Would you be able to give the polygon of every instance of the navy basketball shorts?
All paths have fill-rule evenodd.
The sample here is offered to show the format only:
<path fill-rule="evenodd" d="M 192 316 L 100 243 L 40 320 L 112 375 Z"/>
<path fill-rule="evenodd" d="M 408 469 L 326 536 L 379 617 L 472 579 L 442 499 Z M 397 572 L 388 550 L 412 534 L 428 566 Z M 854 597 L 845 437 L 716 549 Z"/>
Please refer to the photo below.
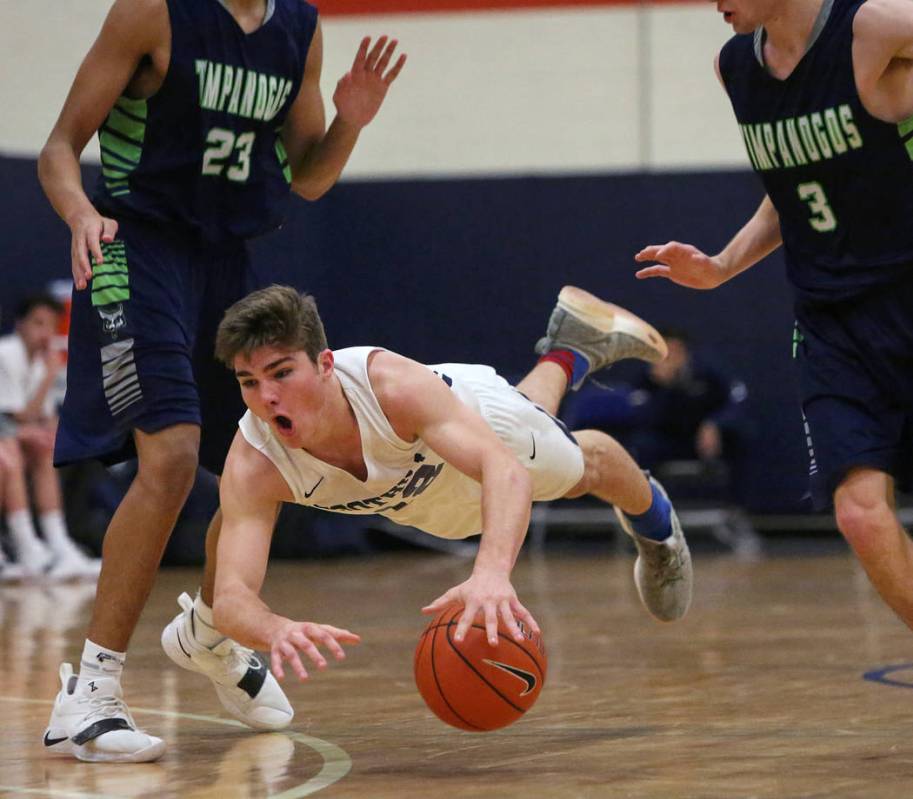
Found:
<path fill-rule="evenodd" d="M 829 507 L 834 492 L 850 470 L 864 466 L 883 471 L 905 483 L 909 478 L 913 443 L 913 267 L 909 278 L 835 304 L 797 304 L 795 354 L 809 453 L 811 493 L 816 509 Z"/>
<path fill-rule="evenodd" d="M 109 465 L 134 456 L 133 429 L 152 434 L 180 423 L 202 426 L 200 463 L 219 474 L 244 407 L 232 373 L 214 359 L 213 351 L 216 330 L 226 308 L 249 291 L 249 258 L 243 243 L 220 249 L 200 242 L 195 236 L 170 230 L 167 224 L 120 220 L 116 241 L 103 245 L 104 263 L 95 266 L 88 289 L 73 292 L 67 375 L 67 391 L 61 411 L 54 458 L 57 466 L 95 458 Z"/>

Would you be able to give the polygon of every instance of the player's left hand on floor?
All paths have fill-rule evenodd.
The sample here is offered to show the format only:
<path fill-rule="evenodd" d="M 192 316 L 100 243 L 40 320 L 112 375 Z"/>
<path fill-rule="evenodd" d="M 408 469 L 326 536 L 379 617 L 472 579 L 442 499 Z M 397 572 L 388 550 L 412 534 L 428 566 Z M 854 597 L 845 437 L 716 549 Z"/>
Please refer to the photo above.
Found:
<path fill-rule="evenodd" d="M 290 621 L 274 634 L 270 642 L 271 669 L 278 680 L 284 679 L 283 661 L 287 662 L 301 681 L 307 680 L 309 676 L 298 653 L 304 653 L 320 669 L 326 668 L 327 662 L 317 645 L 322 646 L 334 655 L 336 660 L 343 660 L 346 656 L 341 644 L 358 644 L 361 637 L 347 630 L 324 624 Z"/>

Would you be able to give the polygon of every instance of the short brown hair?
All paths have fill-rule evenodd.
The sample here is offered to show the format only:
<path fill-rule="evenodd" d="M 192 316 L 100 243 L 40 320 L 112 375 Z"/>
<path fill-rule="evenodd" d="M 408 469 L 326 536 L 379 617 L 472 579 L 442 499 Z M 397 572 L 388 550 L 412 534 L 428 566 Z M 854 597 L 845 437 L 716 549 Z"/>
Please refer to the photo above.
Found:
<path fill-rule="evenodd" d="M 320 352 L 327 348 L 327 340 L 314 298 L 288 286 L 274 285 L 251 293 L 227 309 L 218 329 L 215 347 L 215 356 L 230 369 L 234 369 L 234 359 L 239 354 L 250 355 L 254 350 L 264 346 L 272 346 L 291 351 L 304 351 L 314 363 Z"/>

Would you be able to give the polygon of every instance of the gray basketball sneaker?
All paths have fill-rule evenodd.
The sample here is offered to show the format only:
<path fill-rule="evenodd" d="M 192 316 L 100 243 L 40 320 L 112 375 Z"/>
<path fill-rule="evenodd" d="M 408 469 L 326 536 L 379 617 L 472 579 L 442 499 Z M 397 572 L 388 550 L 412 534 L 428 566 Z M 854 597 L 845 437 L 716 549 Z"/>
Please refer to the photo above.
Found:
<path fill-rule="evenodd" d="M 659 542 L 640 536 L 635 532 L 626 516 L 619 508 L 615 506 L 615 512 L 623 530 L 632 538 L 639 553 L 634 566 L 634 580 L 643 605 L 659 621 L 674 621 L 684 616 L 691 604 L 693 585 L 693 572 L 690 554 L 677 513 L 671 508 L 671 520 L 672 534 L 665 542 Z M 650 475 L 649 480 L 665 498 L 669 498 L 660 483 Z"/>
<path fill-rule="evenodd" d="M 582 385 L 588 375 L 623 359 L 634 358 L 650 362 L 659 362 L 667 356 L 668 350 L 664 339 L 652 326 L 632 313 L 616 305 L 604 301 L 584 290 L 573 286 L 564 286 L 559 294 L 557 303 L 549 319 L 546 336 L 538 341 L 534 350 L 541 355 L 554 350 L 568 349 L 585 359 L 586 364 L 576 364 L 571 389 L 576 390 Z"/>

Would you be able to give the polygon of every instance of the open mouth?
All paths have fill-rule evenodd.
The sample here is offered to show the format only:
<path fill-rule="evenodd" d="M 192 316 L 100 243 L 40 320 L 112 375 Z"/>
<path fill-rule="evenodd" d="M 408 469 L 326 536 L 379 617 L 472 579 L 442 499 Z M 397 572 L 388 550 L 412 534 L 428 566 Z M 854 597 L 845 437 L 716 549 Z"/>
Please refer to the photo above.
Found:
<path fill-rule="evenodd" d="M 291 419 L 283 415 L 277 415 L 274 420 L 278 428 L 282 431 L 287 433 L 292 431 L 293 425 Z"/>

